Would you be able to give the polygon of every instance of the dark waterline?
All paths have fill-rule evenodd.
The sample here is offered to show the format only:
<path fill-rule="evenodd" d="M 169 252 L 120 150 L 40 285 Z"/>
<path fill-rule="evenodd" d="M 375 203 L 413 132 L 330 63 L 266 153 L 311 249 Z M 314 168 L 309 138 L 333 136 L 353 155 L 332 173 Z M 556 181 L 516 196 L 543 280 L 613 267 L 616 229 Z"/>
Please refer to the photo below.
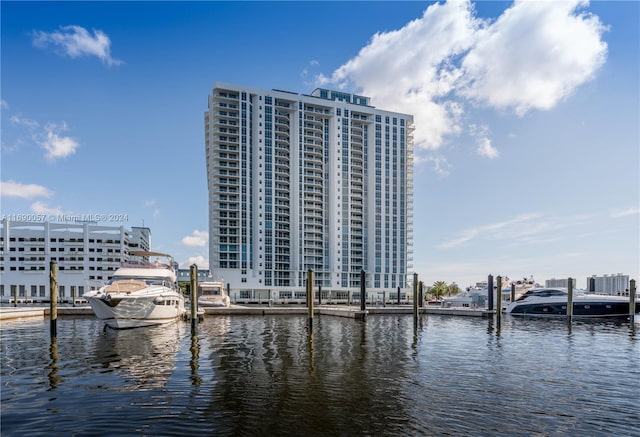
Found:
<path fill-rule="evenodd" d="M 1 330 L 1 435 L 223 435 L 238 436 L 315 435 L 338 436 L 371 435 L 466 435 L 471 436 L 512 435 L 640 436 L 640 344 L 638 335 L 628 323 L 576 322 L 569 326 L 563 321 L 505 318 L 499 327 L 487 319 L 423 315 L 415 326 L 413 316 L 371 316 L 364 322 L 327 316 L 315 318 L 312 338 L 307 333 L 305 316 L 258 316 L 206 317 L 193 337 L 188 324 L 181 322 L 167 326 L 120 331 L 104 330 L 102 322 L 92 318 L 66 318 L 59 320 L 57 342 L 50 339 L 48 321 L 3 322 Z"/>

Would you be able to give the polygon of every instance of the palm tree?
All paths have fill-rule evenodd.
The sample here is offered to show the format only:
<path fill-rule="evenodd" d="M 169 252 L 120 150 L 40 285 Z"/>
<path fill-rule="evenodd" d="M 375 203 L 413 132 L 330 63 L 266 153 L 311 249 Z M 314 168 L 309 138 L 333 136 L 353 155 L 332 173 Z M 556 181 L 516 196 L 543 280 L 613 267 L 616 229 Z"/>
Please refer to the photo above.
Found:
<path fill-rule="evenodd" d="M 453 283 L 447 286 L 447 291 L 449 296 L 454 295 L 455 295 L 461 292 L 460 288 L 458 286 L 454 281 Z"/>
<path fill-rule="evenodd" d="M 435 281 L 430 291 L 430 293 L 438 300 L 447 293 L 448 289 L 449 286 L 443 281 Z"/>

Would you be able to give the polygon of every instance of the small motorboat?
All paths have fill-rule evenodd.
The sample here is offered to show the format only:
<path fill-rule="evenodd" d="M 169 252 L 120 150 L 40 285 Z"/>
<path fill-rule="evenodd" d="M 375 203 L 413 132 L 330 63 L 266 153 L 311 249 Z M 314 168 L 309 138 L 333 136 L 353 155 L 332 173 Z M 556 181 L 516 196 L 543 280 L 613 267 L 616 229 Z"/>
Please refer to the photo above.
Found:
<path fill-rule="evenodd" d="M 217 282 L 203 282 L 199 284 L 198 302 L 198 306 L 203 307 L 230 307 L 230 299 L 226 292 L 223 282 L 219 281 Z"/>

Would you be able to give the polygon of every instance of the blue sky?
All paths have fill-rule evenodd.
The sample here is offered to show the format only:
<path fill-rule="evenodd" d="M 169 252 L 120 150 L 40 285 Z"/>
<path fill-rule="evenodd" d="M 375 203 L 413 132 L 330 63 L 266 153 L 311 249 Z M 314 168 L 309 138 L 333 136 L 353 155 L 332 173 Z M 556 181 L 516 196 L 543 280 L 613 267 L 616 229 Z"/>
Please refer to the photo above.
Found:
<path fill-rule="evenodd" d="M 151 2 L 1 2 L 1 214 L 125 215 L 127 219 L 103 224 L 151 227 L 153 249 L 171 253 L 185 267 L 196 261 L 201 268 L 208 267 L 208 229 L 203 116 L 214 81 L 308 93 L 319 86 L 361 93 L 371 97 L 373 106 L 416 115 L 414 269 L 428 285 L 439 279 L 465 286 L 487 278 L 487 274 L 544 279 L 574 277 L 583 288 L 589 275 L 623 273 L 640 280 L 640 70 L 640 2 L 535 1 L 519 2 Z"/>

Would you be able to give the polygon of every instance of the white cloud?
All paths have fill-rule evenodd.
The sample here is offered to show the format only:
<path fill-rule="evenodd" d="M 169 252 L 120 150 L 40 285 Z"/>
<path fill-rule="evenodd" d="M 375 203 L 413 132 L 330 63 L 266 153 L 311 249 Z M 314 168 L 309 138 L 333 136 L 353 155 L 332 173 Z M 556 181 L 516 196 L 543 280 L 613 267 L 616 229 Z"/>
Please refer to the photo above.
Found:
<path fill-rule="evenodd" d="M 64 121 L 60 124 L 50 122 L 41 127 L 38 121 L 25 117 L 21 114 L 12 114 L 8 119 L 13 126 L 24 129 L 19 135 L 18 144 L 24 143 L 26 137 L 43 147 L 46 152 L 45 157 L 50 160 L 61 158 L 74 154 L 79 144 L 76 140 L 67 136 L 61 134 L 69 129 Z M 2 149 L 7 149 L 4 144 Z M 15 148 L 9 148 L 10 150 Z"/>
<path fill-rule="evenodd" d="M 462 64 L 463 73 L 458 94 L 481 102 L 495 108 L 514 109 L 518 115 L 522 115 L 532 108 L 545 110 L 553 107 L 573 92 L 576 87 L 591 79 L 606 60 L 607 44 L 600 39 L 606 28 L 596 16 L 578 11 L 581 7 L 589 5 L 587 0 L 557 1 L 529 1 L 517 0 L 512 7 L 506 10 L 494 23 L 478 30 L 476 43 L 464 58 Z"/>
<path fill-rule="evenodd" d="M 9 180 L 11 181 L 4 181 L 0 182 L 0 195 L 4 197 L 18 197 L 28 199 L 36 197 L 51 197 L 54 193 L 43 186 L 35 184 L 24 184 Z"/>
<path fill-rule="evenodd" d="M 431 164 L 434 171 L 437 175 L 443 178 L 449 176 L 450 172 L 451 166 L 447 160 L 444 156 L 437 154 L 431 154 L 423 158 L 416 156 L 415 160 L 416 164 L 423 162 L 427 162 Z"/>
<path fill-rule="evenodd" d="M 40 126 L 37 121 L 24 117 L 20 114 L 14 114 L 9 117 L 9 119 L 12 125 L 17 126 L 25 127 L 30 130 L 33 130 Z"/>
<path fill-rule="evenodd" d="M 457 237 L 442 243 L 437 247 L 440 248 L 446 249 L 460 246 L 473 239 L 480 233 L 480 229 L 468 229 L 470 230 L 465 230 Z"/>
<path fill-rule="evenodd" d="M 54 160 L 58 158 L 62 158 L 75 153 L 76 148 L 80 145 L 71 137 L 61 135 L 61 132 L 68 130 L 66 123 L 59 125 L 52 123 L 48 123 L 45 127 L 45 133 L 44 138 L 40 143 L 46 151 L 46 157 L 49 159 Z"/>
<path fill-rule="evenodd" d="M 447 249 L 457 247 L 477 238 L 483 238 L 497 240 L 519 238 L 524 238 L 539 234 L 557 228 L 557 223 L 550 221 L 545 221 L 541 215 L 537 213 L 531 213 L 529 214 L 523 214 L 504 221 L 476 227 L 462 231 L 459 236 L 453 238 L 438 245 L 437 248 Z"/>
<path fill-rule="evenodd" d="M 330 84 L 342 89 L 352 88 L 371 98 L 374 105 L 401 112 L 414 114 L 416 127 L 416 146 L 432 149 L 440 148 L 444 135 L 460 133 L 459 119 L 463 112 L 463 107 L 450 96 L 460 75 L 460 69 L 455 66 L 454 58 L 467 50 L 473 44 L 480 21 L 474 20 L 470 3 L 457 1 L 433 5 L 426 9 L 422 17 L 412 21 L 399 30 L 375 34 L 367 46 L 361 49 L 358 55 L 334 71 L 331 77 L 319 77 L 319 85 Z"/>
<path fill-rule="evenodd" d="M 52 215 L 57 216 L 65 214 L 60 207 L 50 207 L 43 202 L 37 201 L 31 205 L 31 210 L 38 214 L 43 214 L 48 216 Z"/>
<path fill-rule="evenodd" d="M 498 222 L 463 230 L 459 235 L 436 246 L 441 249 L 448 249 L 461 246 L 474 239 L 481 239 L 493 241 L 511 241 L 519 244 L 528 243 L 537 243 L 561 240 L 567 236 L 562 231 L 568 228 L 576 228 L 590 223 L 597 217 L 596 215 L 578 214 L 566 216 L 559 216 L 545 215 L 541 213 L 526 213 Z"/>
<path fill-rule="evenodd" d="M 607 46 L 600 38 L 606 29 L 597 17 L 578 10 L 589 3 L 583 0 L 557 1 L 517 1 L 493 22 L 476 18 L 473 4 L 468 1 L 449 1 L 428 6 L 422 16 L 397 30 L 375 34 L 367 45 L 353 58 L 335 70 L 330 77 L 317 75 L 316 85 L 352 90 L 372 98 L 372 103 L 376 106 L 414 115 L 416 149 L 438 149 L 449 138 L 462 133 L 466 105 L 479 104 L 498 109 L 510 109 L 521 116 L 531 109 L 550 109 L 573 92 L 578 86 L 591 79 L 605 61 Z M 487 136 L 480 138 L 478 153 L 493 158 L 497 156 L 497 151 Z"/>
<path fill-rule="evenodd" d="M 152 214 L 154 218 L 158 218 L 159 217 L 161 213 L 159 208 L 155 207 L 157 203 L 155 200 L 146 200 L 144 203 L 144 207 L 153 209 Z"/>
<path fill-rule="evenodd" d="M 207 245 L 209 240 L 209 233 L 206 231 L 194 230 L 191 236 L 186 236 L 181 240 L 181 244 L 185 246 L 196 247 L 203 247 Z"/>
<path fill-rule="evenodd" d="M 179 263 L 179 267 L 182 269 L 186 269 L 190 267 L 191 265 L 196 264 L 199 269 L 209 269 L 209 260 L 205 258 L 202 256 L 192 256 L 194 257 L 189 257 L 186 262 Z"/>
<path fill-rule="evenodd" d="M 640 208 L 636 207 L 628 207 L 630 208 L 618 209 L 617 209 L 611 212 L 610 215 L 611 218 L 617 218 L 624 217 L 632 215 L 636 215 L 640 214 Z"/>
<path fill-rule="evenodd" d="M 498 150 L 492 145 L 492 142 L 489 136 L 489 130 L 488 126 L 484 125 L 478 126 L 472 123 L 469 127 L 470 134 L 475 137 L 477 147 L 476 151 L 478 155 L 486 157 L 490 159 L 498 158 L 499 154 Z"/>
<path fill-rule="evenodd" d="M 3 109 L 9 109 L 9 105 L 8 102 L 3 99 L 0 99 L 0 108 Z"/>
<path fill-rule="evenodd" d="M 32 41 L 34 46 L 44 48 L 51 46 L 60 54 L 75 58 L 85 56 L 95 56 L 101 59 L 103 63 L 109 66 L 118 65 L 123 61 L 112 58 L 111 53 L 111 42 L 109 37 L 101 30 L 93 30 L 93 35 L 83 27 L 75 25 L 62 26 L 58 31 L 50 32 L 38 31 L 34 31 Z"/>

